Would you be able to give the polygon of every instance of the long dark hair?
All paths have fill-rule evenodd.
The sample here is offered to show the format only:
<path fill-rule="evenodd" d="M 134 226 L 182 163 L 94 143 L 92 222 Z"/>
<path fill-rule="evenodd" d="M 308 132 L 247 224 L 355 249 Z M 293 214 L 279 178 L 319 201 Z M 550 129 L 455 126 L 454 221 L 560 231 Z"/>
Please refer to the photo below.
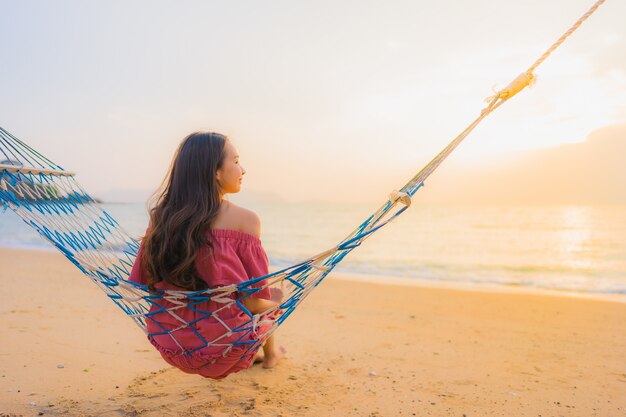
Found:
<path fill-rule="evenodd" d="M 195 291 L 207 288 L 207 284 L 199 276 L 195 267 L 195 259 L 197 252 L 203 245 L 208 245 L 212 250 L 212 245 L 207 236 L 210 231 L 210 225 L 217 215 L 220 204 L 220 197 L 216 174 L 224 160 L 226 136 L 216 133 L 195 132 L 186 137 L 179 146 L 173 158 L 168 174 L 156 194 L 156 203 L 150 211 L 150 226 L 142 241 L 143 247 L 142 266 L 149 277 L 148 284 L 150 291 L 156 291 L 155 284 L 159 282 L 165 282 L 187 290 Z"/>

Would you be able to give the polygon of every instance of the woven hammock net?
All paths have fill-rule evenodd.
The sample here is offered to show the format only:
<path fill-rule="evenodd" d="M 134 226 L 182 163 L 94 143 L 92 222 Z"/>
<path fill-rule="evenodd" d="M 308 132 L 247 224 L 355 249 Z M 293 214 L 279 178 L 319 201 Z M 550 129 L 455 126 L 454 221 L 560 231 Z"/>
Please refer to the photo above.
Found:
<path fill-rule="evenodd" d="M 401 191 L 394 191 L 386 202 L 337 245 L 321 253 L 283 269 L 233 285 L 198 291 L 163 291 L 150 293 L 147 287 L 128 280 L 140 244 L 78 184 L 74 175 L 44 156 L 4 129 L 0 127 L 0 201 L 53 245 L 91 280 L 150 337 L 169 335 L 184 354 L 209 346 L 223 346 L 225 355 L 233 346 L 244 346 L 243 355 L 258 348 L 345 256 L 375 232 L 407 209 L 410 203 L 410 197 L 423 183 L 414 179 Z M 278 298 L 279 305 L 261 314 L 251 314 L 241 301 L 260 290 L 269 287 Z M 212 340 L 207 340 L 197 329 L 198 321 L 206 319 L 214 320 L 224 325 L 223 333 Z M 220 317 L 220 312 L 229 310 L 235 305 L 250 318 L 243 324 L 231 329 Z M 176 326 L 162 327 L 159 332 L 148 332 L 147 324 L 155 314 L 169 314 Z M 192 330 L 198 339 L 192 349 L 179 343 L 176 333 L 185 328 Z M 190 323 L 181 319 L 176 312 L 187 308 L 194 309 L 197 319 Z M 220 305 L 212 311 L 204 311 L 200 307 L 210 300 Z M 257 336 L 257 331 L 261 326 L 265 330 Z"/>

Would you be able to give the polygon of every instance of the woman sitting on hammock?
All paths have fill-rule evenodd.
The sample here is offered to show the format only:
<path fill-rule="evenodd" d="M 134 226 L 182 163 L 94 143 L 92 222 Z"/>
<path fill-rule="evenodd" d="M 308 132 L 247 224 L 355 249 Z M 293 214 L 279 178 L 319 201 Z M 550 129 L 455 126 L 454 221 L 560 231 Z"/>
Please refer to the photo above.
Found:
<path fill-rule="evenodd" d="M 187 290 L 194 291 L 231 285 L 268 274 L 268 259 L 260 241 L 260 220 L 254 212 L 237 206 L 224 199 L 225 194 L 239 192 L 245 171 L 240 164 L 237 150 L 225 136 L 215 133 L 193 133 L 183 140 L 176 153 L 155 207 L 150 210 L 150 225 L 142 242 L 129 280 L 149 286 L 151 292 L 158 294 L 159 290 Z M 186 372 L 218 379 L 247 368 L 252 364 L 263 342 L 263 368 L 273 368 L 285 353 L 282 347 L 277 347 L 274 335 L 266 337 L 267 325 L 245 325 L 251 318 L 233 301 L 244 294 L 234 292 L 224 301 L 186 300 L 187 304 L 175 304 L 165 299 L 156 298 L 146 319 L 149 339 L 168 363 Z M 260 289 L 240 301 L 251 314 L 259 314 L 277 306 L 264 279 L 251 287 Z"/>

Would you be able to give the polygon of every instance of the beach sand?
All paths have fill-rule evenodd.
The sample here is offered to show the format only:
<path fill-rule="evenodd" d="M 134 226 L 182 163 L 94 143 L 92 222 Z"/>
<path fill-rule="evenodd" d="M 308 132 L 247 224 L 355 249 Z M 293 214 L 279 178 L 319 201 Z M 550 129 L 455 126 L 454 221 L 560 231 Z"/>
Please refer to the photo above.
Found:
<path fill-rule="evenodd" d="M 276 333 L 289 355 L 272 371 L 257 366 L 217 382 L 183 373 L 166 364 L 131 320 L 59 253 L 0 248 L 1 295 L 0 415 L 141 416 L 548 416 L 626 416 L 626 303 L 517 292 L 493 292 L 379 284 L 342 280 L 334 273 L 310 296 Z"/>

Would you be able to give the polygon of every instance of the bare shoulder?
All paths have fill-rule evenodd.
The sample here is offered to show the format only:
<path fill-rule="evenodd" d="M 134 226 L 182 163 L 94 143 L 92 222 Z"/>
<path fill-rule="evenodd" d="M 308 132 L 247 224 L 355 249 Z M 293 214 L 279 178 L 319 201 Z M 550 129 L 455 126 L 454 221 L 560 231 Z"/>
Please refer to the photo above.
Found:
<path fill-rule="evenodd" d="M 238 208 L 241 210 L 240 225 L 240 230 L 244 232 L 255 236 L 260 238 L 261 232 L 261 222 L 260 218 L 254 211 L 241 207 Z"/>
<path fill-rule="evenodd" d="M 254 211 L 234 204 L 228 201 L 227 218 L 227 223 L 229 223 L 229 227 L 225 227 L 228 228 L 238 230 L 260 238 L 261 230 L 261 221 L 259 216 Z"/>

